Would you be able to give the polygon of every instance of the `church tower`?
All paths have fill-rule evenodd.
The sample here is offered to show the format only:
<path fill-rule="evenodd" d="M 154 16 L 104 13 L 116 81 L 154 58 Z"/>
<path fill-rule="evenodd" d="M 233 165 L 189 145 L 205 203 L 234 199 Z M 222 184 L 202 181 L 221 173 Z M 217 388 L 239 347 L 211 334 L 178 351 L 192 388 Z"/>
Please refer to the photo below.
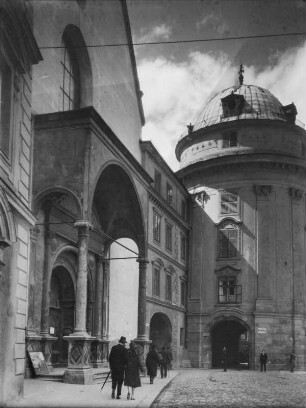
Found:
<path fill-rule="evenodd" d="M 188 308 L 188 349 L 192 367 L 212 368 L 221 366 L 222 347 L 227 346 L 230 367 L 257 368 L 260 351 L 264 348 L 268 355 L 269 370 L 283 369 L 287 364 L 291 352 L 295 351 L 297 358 L 297 369 L 305 369 L 305 316 L 306 285 L 305 280 L 305 249 L 306 133 L 304 127 L 296 119 L 297 111 L 293 103 L 285 106 L 267 90 L 257 86 L 243 84 L 243 67 L 240 67 L 239 85 L 228 88 L 215 95 L 201 110 L 195 123 L 188 126 L 188 132 L 181 137 L 176 146 L 176 155 L 180 163 L 179 176 L 192 196 L 190 247 L 190 258 Z"/>

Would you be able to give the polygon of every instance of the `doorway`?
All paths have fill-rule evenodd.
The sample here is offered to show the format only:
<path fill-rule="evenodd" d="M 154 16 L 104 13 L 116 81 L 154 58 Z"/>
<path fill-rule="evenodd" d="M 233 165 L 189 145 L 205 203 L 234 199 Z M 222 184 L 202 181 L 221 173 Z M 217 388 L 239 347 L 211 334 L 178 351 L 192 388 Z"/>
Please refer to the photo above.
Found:
<path fill-rule="evenodd" d="M 152 344 L 156 345 L 158 350 L 162 350 L 162 347 L 171 345 L 172 341 L 172 327 L 171 322 L 167 315 L 163 313 L 158 312 L 153 315 L 151 319 L 150 326 L 150 334 L 149 338 L 152 342 Z"/>
<path fill-rule="evenodd" d="M 249 368 L 249 334 L 247 328 L 242 324 L 234 320 L 224 320 L 226 321 L 219 322 L 214 325 L 211 331 L 212 351 L 212 368 L 222 368 L 222 350 L 224 346 L 227 348 L 228 356 L 228 367 L 238 369 L 245 368 Z"/>

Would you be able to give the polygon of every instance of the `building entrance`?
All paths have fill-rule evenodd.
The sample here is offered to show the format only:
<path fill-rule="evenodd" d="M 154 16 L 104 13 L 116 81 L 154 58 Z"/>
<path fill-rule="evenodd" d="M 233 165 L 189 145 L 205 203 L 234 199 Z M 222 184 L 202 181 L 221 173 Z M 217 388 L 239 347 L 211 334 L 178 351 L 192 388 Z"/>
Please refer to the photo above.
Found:
<path fill-rule="evenodd" d="M 149 338 L 152 342 L 152 344 L 156 345 L 159 351 L 164 346 L 169 346 L 172 342 L 172 327 L 171 322 L 167 315 L 159 312 L 153 315 L 151 319 L 150 326 L 150 336 Z"/>
<path fill-rule="evenodd" d="M 50 333 L 59 339 L 53 344 L 52 357 L 52 363 L 58 366 L 63 365 L 67 365 L 68 357 L 68 342 L 63 339 L 63 336 L 66 336 L 72 333 L 74 328 L 75 300 L 74 287 L 73 282 L 69 273 L 66 268 L 59 266 L 53 270 L 51 279 L 50 302 L 49 322 L 50 326 Z"/>
<path fill-rule="evenodd" d="M 233 320 L 225 320 L 214 325 L 211 331 L 212 351 L 212 368 L 218 368 L 222 367 L 222 350 L 224 346 L 227 348 L 228 362 L 228 367 L 240 369 L 241 368 L 249 368 L 249 335 L 245 326 L 238 322 Z"/>

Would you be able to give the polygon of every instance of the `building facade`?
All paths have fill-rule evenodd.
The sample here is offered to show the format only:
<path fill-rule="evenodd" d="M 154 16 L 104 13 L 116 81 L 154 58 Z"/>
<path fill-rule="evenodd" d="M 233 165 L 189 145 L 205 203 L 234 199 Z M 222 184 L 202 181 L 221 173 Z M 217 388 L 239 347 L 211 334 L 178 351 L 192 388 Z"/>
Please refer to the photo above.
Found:
<path fill-rule="evenodd" d="M 223 346 L 227 347 L 230 366 L 256 368 L 259 363 L 259 355 L 262 349 L 267 350 L 269 369 L 283 369 L 287 367 L 291 351 L 297 354 L 297 369 L 305 369 L 305 302 L 306 298 L 305 265 L 305 217 L 306 165 L 305 154 L 306 132 L 296 121 L 296 109 L 293 104 L 284 106 L 267 90 L 256 86 L 241 84 L 222 91 L 211 99 L 201 112 L 194 126 L 190 124 L 189 131 L 177 142 L 176 153 L 182 167 L 178 173 L 193 198 L 191 217 L 188 323 L 188 350 L 192 366 L 208 368 L 221 366 Z"/>

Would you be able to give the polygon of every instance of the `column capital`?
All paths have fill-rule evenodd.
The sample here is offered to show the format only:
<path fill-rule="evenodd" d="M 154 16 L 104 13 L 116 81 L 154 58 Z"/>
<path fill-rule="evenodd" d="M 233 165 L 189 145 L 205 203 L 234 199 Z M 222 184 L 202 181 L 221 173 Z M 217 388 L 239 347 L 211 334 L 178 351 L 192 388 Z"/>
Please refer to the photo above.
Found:
<path fill-rule="evenodd" d="M 267 197 L 272 191 L 272 186 L 270 185 L 254 185 L 253 188 L 256 195 L 261 196 Z"/>
<path fill-rule="evenodd" d="M 89 221 L 85 220 L 79 220 L 75 222 L 74 227 L 79 228 L 83 228 L 92 229 L 92 225 Z"/>
<path fill-rule="evenodd" d="M 301 190 L 293 188 L 289 188 L 289 193 L 293 200 L 300 201 L 303 197 L 304 193 L 303 190 Z"/>
<path fill-rule="evenodd" d="M 34 226 L 30 228 L 30 241 L 32 242 L 36 242 L 38 237 L 38 235 L 40 231 L 40 229 L 36 226 Z"/>
<path fill-rule="evenodd" d="M 141 264 L 148 264 L 149 262 L 150 261 L 146 258 L 145 258 L 140 257 L 136 259 L 136 263 L 137 262 Z"/>

